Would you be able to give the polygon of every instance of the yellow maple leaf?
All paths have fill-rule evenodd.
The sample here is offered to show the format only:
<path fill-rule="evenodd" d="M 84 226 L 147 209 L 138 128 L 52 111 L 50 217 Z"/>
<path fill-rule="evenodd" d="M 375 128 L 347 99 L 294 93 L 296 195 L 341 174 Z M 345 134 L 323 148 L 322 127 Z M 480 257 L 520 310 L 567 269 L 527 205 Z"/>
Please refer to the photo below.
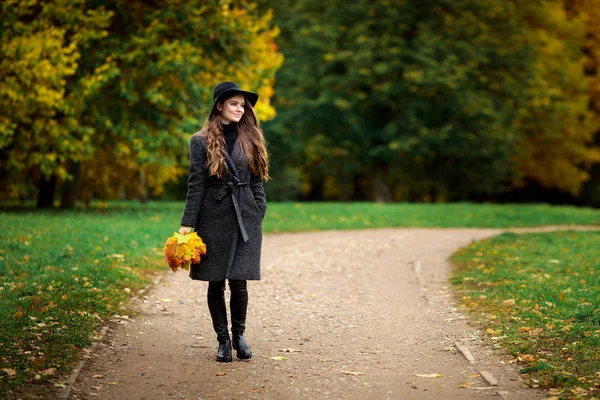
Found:
<path fill-rule="evenodd" d="M 187 235 L 183 235 L 178 233 L 179 232 L 174 232 L 174 235 L 177 239 L 178 243 L 187 243 L 192 237 L 192 235 L 196 232 L 193 232 Z"/>

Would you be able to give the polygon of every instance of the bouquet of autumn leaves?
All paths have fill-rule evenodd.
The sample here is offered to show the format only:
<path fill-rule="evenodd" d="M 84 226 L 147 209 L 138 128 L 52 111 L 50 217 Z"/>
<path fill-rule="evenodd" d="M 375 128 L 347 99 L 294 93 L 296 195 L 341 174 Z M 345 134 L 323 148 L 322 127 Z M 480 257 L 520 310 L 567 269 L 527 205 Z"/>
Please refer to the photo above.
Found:
<path fill-rule="evenodd" d="M 199 263 L 201 256 L 206 254 L 206 245 L 198 235 L 194 232 L 184 235 L 174 232 L 173 236 L 167 239 L 166 243 L 163 249 L 165 253 L 165 259 L 174 273 L 179 267 L 185 270 L 189 270 L 191 263 Z"/>

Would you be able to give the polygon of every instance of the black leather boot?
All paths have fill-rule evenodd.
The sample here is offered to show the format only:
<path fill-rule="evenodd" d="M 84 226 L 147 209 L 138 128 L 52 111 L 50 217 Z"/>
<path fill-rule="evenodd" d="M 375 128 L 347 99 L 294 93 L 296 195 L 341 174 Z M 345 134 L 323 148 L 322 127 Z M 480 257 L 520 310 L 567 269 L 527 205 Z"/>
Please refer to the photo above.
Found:
<path fill-rule="evenodd" d="M 215 330 L 219 344 L 217 355 L 217 362 L 231 362 L 232 358 L 231 341 L 229 335 L 225 300 L 224 295 L 225 285 L 225 281 L 211 282 L 209 284 L 207 297 L 209 310 L 211 315 L 214 330 Z"/>
<path fill-rule="evenodd" d="M 252 356 L 252 352 L 243 335 L 245 331 L 245 325 L 248 301 L 247 285 L 247 281 L 243 280 L 230 280 L 229 284 L 231 292 L 230 304 L 232 325 L 232 344 L 237 353 L 237 357 L 241 359 L 250 359 Z"/>

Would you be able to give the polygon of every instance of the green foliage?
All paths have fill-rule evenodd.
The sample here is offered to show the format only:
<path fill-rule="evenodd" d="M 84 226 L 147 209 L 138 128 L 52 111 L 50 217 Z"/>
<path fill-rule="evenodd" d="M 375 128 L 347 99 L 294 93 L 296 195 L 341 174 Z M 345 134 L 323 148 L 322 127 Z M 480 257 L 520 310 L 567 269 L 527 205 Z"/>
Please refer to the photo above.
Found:
<path fill-rule="evenodd" d="M 481 0 L 373 1 L 361 0 L 352 2 L 302 0 L 298 1 L 264 1 L 275 10 L 274 18 L 281 31 L 279 41 L 286 60 L 277 77 L 277 95 L 275 102 L 280 116 L 268 126 L 275 132 L 277 145 L 289 157 L 274 158 L 275 163 L 298 166 L 303 170 L 304 194 L 311 198 L 356 198 L 434 200 L 464 199 L 474 195 L 492 195 L 506 190 L 523 179 L 533 179 L 545 185 L 576 193 L 585 177 L 584 170 L 597 159 L 597 152 L 589 150 L 590 137 L 599 124 L 590 119 L 586 107 L 581 45 L 584 41 L 581 19 L 569 20 L 558 2 L 510 0 Z"/>
<path fill-rule="evenodd" d="M 527 374 L 531 381 L 550 388 L 564 388 L 581 387 L 597 394 L 596 385 L 600 384 L 597 372 L 600 367 L 600 302 L 600 258 L 597 250 L 600 246 L 600 232 L 562 232 L 524 235 L 506 234 L 468 246 L 454 255 L 455 270 L 451 282 L 464 293 L 463 303 L 479 315 L 489 335 L 507 337 L 494 340 L 500 343 L 523 365 L 521 372 Z"/>
<path fill-rule="evenodd" d="M 140 195 L 147 187 L 159 194 L 165 183 L 187 173 L 187 147 L 190 135 L 197 131 L 212 107 L 212 88 L 222 80 L 234 80 L 243 86 L 258 91 L 262 98 L 256 110 L 261 119 L 274 118 L 275 112 L 268 99 L 273 95 L 273 75 L 283 60 L 273 42 L 278 30 L 269 27 L 271 14 L 258 16 L 254 3 L 226 1 L 183 1 L 167 0 L 150 3 L 138 0 L 122 2 L 71 0 L 36 1 L 5 1 L 2 6 L 2 31 L 0 38 L 5 56 L 2 61 L 0 105 L 6 112 L 0 118 L 0 170 L 8 183 L 8 194 L 14 197 L 31 197 L 41 176 L 55 176 L 66 190 L 77 190 L 67 183 L 73 179 L 82 199 Z"/>

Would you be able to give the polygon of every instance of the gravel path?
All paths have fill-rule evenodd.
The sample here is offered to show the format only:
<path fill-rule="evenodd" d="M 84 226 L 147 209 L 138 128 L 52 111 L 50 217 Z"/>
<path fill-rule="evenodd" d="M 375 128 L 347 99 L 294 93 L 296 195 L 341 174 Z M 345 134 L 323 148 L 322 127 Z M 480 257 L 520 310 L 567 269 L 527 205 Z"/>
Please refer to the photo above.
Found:
<path fill-rule="evenodd" d="M 109 324 L 108 332 L 93 352 L 70 393 L 72 399 L 428 399 L 546 398 L 544 392 L 526 387 L 519 376 L 520 366 L 508 363 L 502 353 L 492 350 L 486 335 L 468 322 L 456 306 L 446 279 L 449 269 L 446 261 L 453 251 L 469 243 L 502 232 L 494 229 L 378 229 L 361 231 L 337 231 L 265 235 L 263 249 L 263 281 L 249 283 L 250 302 L 246 336 L 254 352 L 252 360 L 229 363 L 214 362 L 217 344 L 206 305 L 206 282 L 190 281 L 185 272 L 167 273 L 157 286 L 134 306 L 140 313 L 136 319 L 116 318 Z M 454 340 L 465 344 L 475 356 L 475 363 L 469 363 L 455 347 Z M 478 371 L 487 371 L 500 382 L 491 388 Z"/>

